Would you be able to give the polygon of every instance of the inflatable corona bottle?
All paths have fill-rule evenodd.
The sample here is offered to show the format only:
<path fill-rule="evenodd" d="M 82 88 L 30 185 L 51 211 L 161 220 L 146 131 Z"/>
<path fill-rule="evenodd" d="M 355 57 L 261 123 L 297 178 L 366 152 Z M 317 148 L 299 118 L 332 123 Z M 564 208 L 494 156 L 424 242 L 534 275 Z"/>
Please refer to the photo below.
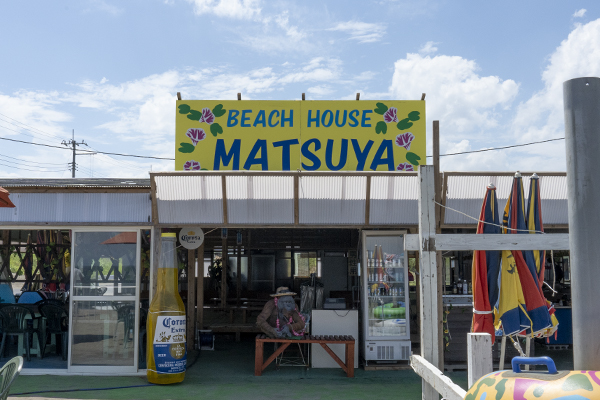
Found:
<path fill-rule="evenodd" d="M 186 318 L 184 305 L 178 292 L 178 271 L 176 259 L 176 233 L 163 233 L 161 238 L 162 242 L 157 280 L 157 290 L 149 309 L 147 321 L 147 378 L 150 383 L 159 384 L 168 384 L 182 382 L 185 375 L 187 354 L 186 341 Z"/>

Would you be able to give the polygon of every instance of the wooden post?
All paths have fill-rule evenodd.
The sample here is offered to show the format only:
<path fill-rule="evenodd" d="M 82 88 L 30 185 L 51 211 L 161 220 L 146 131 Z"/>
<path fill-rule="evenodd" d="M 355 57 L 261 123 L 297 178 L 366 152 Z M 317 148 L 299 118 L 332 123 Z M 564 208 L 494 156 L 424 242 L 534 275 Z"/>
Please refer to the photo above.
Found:
<path fill-rule="evenodd" d="M 468 333 L 467 336 L 468 372 L 468 386 L 469 388 L 480 378 L 489 373 L 493 372 L 491 335 L 487 333 Z"/>
<path fill-rule="evenodd" d="M 160 261 L 161 245 L 161 230 L 162 229 L 158 228 L 153 229 L 152 241 L 153 245 L 152 258 L 151 268 L 152 280 L 152 289 L 150 295 L 150 301 L 156 293 L 157 288 L 158 272 L 159 265 Z"/>
<path fill-rule="evenodd" d="M 298 225 L 299 223 L 299 177 L 298 175 L 294 175 L 293 179 L 294 187 L 294 225 Z"/>
<path fill-rule="evenodd" d="M 439 318 L 438 302 L 439 290 L 437 274 L 435 240 L 436 233 L 435 220 L 435 208 L 434 171 L 432 166 L 422 165 L 419 168 L 420 193 L 418 205 L 419 213 L 419 239 L 421 256 L 420 261 L 421 308 L 420 319 L 421 353 L 423 358 L 439 369 L 440 359 L 440 351 L 439 347 L 443 346 L 442 339 L 439 335 L 438 325 L 442 322 Z M 437 400 L 439 397 L 436 389 L 423 379 L 422 386 L 422 400 Z"/>
<path fill-rule="evenodd" d="M 240 305 L 241 291 L 242 286 L 241 269 L 241 245 L 237 245 L 237 272 L 236 293 L 238 307 Z"/>
<path fill-rule="evenodd" d="M 198 248 L 198 270 L 196 284 L 197 289 L 196 294 L 197 301 L 196 302 L 197 306 L 196 313 L 196 320 L 198 329 L 203 329 L 203 318 L 204 296 L 204 277 L 205 273 L 204 268 L 204 243 Z"/>
<path fill-rule="evenodd" d="M 441 203 L 442 199 L 441 186 L 440 162 L 439 129 L 439 120 L 433 121 L 433 158 L 434 178 L 435 208 L 435 224 L 436 234 L 441 234 Z M 442 252 L 437 250 L 436 255 L 437 274 L 438 288 L 437 294 L 438 312 L 438 336 L 443 339 L 443 298 L 442 294 L 444 285 L 443 278 L 443 265 Z M 438 368 L 442 371 L 444 370 L 444 346 L 439 346 L 439 364 Z"/>
<path fill-rule="evenodd" d="M 187 346 L 188 350 L 194 349 L 196 326 L 196 313 L 195 309 L 196 299 L 195 293 L 196 283 L 196 275 L 195 268 L 196 264 L 195 249 L 188 250 L 188 256 L 187 275 L 188 279 L 187 314 L 186 334 L 187 336 Z"/>
<path fill-rule="evenodd" d="M 371 182 L 371 177 L 370 175 L 366 177 L 366 186 L 365 207 L 365 225 L 369 225 L 370 221 L 370 202 Z"/>
<path fill-rule="evenodd" d="M 221 306 L 224 310 L 226 308 L 226 304 L 227 292 L 226 294 L 227 286 L 227 272 L 228 256 L 227 241 L 226 237 L 222 239 L 222 261 L 221 284 Z"/>

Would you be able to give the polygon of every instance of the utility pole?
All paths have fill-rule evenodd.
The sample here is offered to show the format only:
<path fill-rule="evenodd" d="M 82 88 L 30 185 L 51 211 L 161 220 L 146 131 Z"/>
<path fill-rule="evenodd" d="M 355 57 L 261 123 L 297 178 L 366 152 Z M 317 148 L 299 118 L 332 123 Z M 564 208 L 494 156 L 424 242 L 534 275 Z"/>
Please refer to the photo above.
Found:
<path fill-rule="evenodd" d="M 72 135 L 72 139 L 68 141 L 69 142 L 62 140 L 62 144 L 68 147 L 72 147 L 72 153 L 73 159 L 72 163 L 68 163 L 71 167 L 72 173 L 72 178 L 75 178 L 76 162 L 76 146 L 83 145 L 81 144 L 88 146 L 83 140 L 80 142 L 76 142 L 74 138 L 74 130 L 73 128 Z"/>

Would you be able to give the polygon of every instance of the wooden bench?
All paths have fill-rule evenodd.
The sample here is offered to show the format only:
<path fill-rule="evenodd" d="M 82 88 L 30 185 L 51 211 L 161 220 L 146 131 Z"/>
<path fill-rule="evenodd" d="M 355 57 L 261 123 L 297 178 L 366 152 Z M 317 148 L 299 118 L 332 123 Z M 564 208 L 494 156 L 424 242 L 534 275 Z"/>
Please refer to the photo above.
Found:
<path fill-rule="evenodd" d="M 291 344 L 296 343 L 311 343 L 320 344 L 329 355 L 337 362 L 347 375 L 347 377 L 354 377 L 354 353 L 355 339 L 351 336 L 320 336 L 306 335 L 301 339 L 270 338 L 263 334 L 259 334 L 256 338 L 255 361 L 255 376 L 261 376 L 265 368 Z M 345 363 L 329 348 L 328 344 L 345 344 Z M 264 362 L 264 343 L 278 343 L 282 345 Z"/>

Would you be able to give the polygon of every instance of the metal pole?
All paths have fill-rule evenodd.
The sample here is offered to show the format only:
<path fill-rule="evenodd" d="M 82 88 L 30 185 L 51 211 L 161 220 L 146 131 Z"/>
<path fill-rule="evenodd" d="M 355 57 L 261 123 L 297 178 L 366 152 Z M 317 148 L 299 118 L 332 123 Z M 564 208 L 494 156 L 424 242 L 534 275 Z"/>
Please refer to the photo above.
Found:
<path fill-rule="evenodd" d="M 597 242 L 600 235 L 600 210 L 597 205 L 600 200 L 600 164 L 597 159 L 600 152 L 600 77 L 585 77 L 565 81 L 563 85 L 565 120 L 566 156 L 568 195 L 568 207 L 570 242 L 572 310 L 574 370 L 600 370 L 600 318 L 598 318 L 598 306 L 600 302 L 600 247 Z"/>
<path fill-rule="evenodd" d="M 73 154 L 72 173 L 72 178 L 75 178 L 75 174 L 76 158 L 76 143 L 74 139 L 74 128 L 72 131 L 72 150 Z"/>

